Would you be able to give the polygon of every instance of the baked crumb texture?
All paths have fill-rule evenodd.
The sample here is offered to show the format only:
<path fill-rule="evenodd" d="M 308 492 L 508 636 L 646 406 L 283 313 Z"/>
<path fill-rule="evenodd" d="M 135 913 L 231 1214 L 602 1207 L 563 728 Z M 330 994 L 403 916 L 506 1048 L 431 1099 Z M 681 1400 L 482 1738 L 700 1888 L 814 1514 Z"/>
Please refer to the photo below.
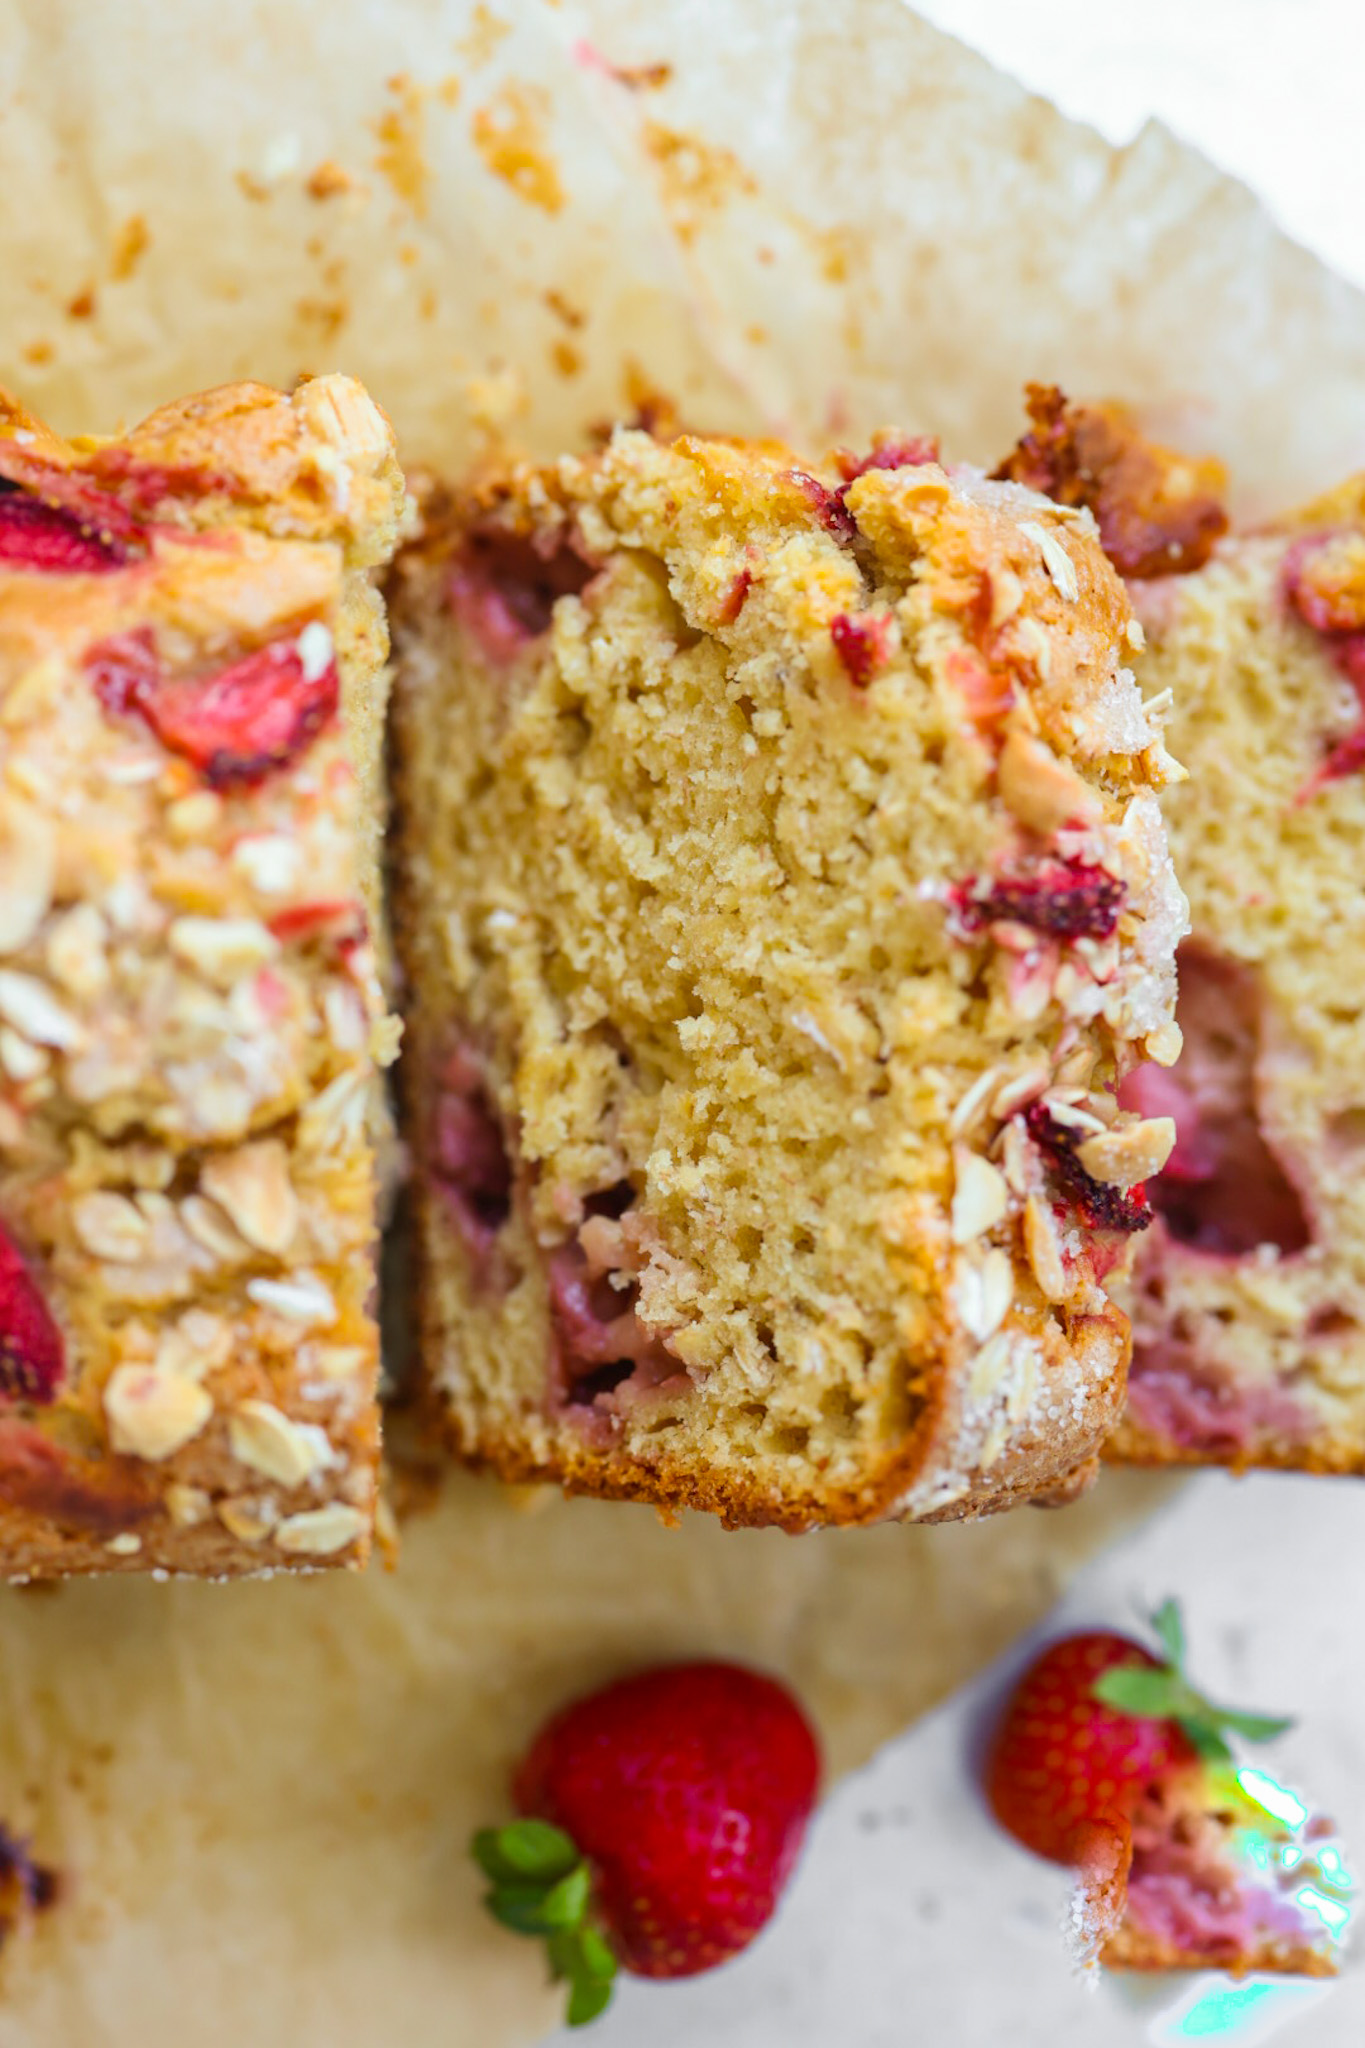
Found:
<path fill-rule="evenodd" d="M 376 1065 L 394 1050 L 367 931 L 375 898 L 377 830 L 369 802 L 380 764 L 387 636 L 370 571 L 392 553 L 405 496 L 388 423 L 357 383 L 324 376 L 285 396 L 257 385 L 230 386 L 161 410 L 121 440 L 65 442 L 0 397 L 0 1568 L 12 1579 L 143 1568 L 212 1575 L 361 1563 L 369 1545 L 377 1449 L 377 1340 L 372 1310 L 375 1191 L 366 1116 Z"/>
<path fill-rule="evenodd" d="M 1228 1766 L 1203 1767 L 1147 1792 L 1132 1819 L 1131 1862 L 1116 1842 L 1112 1858 L 1100 1847 L 1079 1875 L 1068 1905 L 1065 1933 L 1076 1963 L 1128 1970 L 1216 1969 L 1240 1976 L 1252 1971 L 1309 1976 L 1334 1976 L 1354 1910 L 1354 1888 L 1331 1822 L 1310 1813 L 1296 1794 L 1261 1771 Z"/>
<path fill-rule="evenodd" d="M 1176 866 L 1191 903 L 1192 935 L 1180 954 L 1179 1016 L 1185 1049 L 1174 1069 L 1143 1068 L 1125 1081 L 1121 1099 L 1141 1114 L 1174 1118 L 1179 1142 L 1150 1195 L 1158 1220 L 1140 1243 L 1131 1293 L 1134 1345 L 1127 1413 L 1108 1450 L 1122 1461 L 1365 1471 L 1365 624 L 1365 480 L 1357 478 L 1266 532 L 1218 537 L 1216 473 L 1144 441 L 1115 409 L 1068 406 L 1058 393 L 1030 393 L 1034 426 L 1006 467 L 1072 499 L 1083 488 L 1147 631 L 1136 672 L 1149 701 L 1171 691 L 1170 744 L 1191 775 L 1163 800 Z"/>
<path fill-rule="evenodd" d="M 1146 1215 L 1140 1182 L 1163 1159 L 1169 1128 L 1118 1114 L 1112 1083 L 1138 1059 L 1175 1057 L 1173 950 L 1186 925 L 1155 798 L 1171 764 L 1126 664 L 1136 629 L 1089 514 L 939 463 L 931 445 L 880 435 L 870 455 L 809 465 L 786 448 L 621 431 L 593 457 L 487 475 L 455 502 L 436 498 L 396 580 L 398 939 L 411 993 L 405 1092 L 415 1153 L 425 1362 L 431 1393 L 457 1450 L 507 1476 L 786 1526 L 965 1516 L 1079 1488 L 1122 1399 L 1129 1331 L 1104 1289 Z"/>

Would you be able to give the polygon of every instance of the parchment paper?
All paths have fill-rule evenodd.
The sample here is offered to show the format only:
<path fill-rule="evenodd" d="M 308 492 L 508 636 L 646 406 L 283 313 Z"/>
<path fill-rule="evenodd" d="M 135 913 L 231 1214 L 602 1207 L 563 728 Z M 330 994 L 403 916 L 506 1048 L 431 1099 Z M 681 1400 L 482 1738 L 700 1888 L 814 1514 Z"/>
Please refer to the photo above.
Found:
<path fill-rule="evenodd" d="M 1242 191 L 1158 130 L 1117 154 L 888 0 L 563 0 L 269 0 L 0 0 L 0 375 L 63 429 L 110 427 L 177 392 L 245 374 L 287 383 L 302 369 L 357 372 L 393 414 L 411 460 L 456 464 L 494 424 L 546 452 L 661 387 L 699 424 L 856 441 L 882 421 L 940 431 L 952 452 L 992 459 L 1014 438 L 1025 376 L 1138 401 L 1157 426 L 1232 457 L 1245 503 L 1259 509 L 1325 485 L 1365 454 L 1365 302 L 1280 236 Z M 966 1528 L 862 1532 L 796 1540 L 691 1523 L 667 1533 L 644 1510 L 553 1500 L 527 1514 L 483 1482 L 453 1481 L 438 1512 L 412 1522 L 397 1575 L 229 1588 L 122 1583 L 0 1595 L 0 1810 L 63 1872 L 65 1894 L 30 1942 L 12 1944 L 0 1971 L 0 2048 L 211 2047 L 498 2047 L 535 2038 L 553 2018 L 532 1950 L 483 1924 L 462 1850 L 467 1829 L 499 1808 L 509 1759 L 552 1702 L 590 1678 L 660 1655 L 720 1648 L 784 1670 L 812 1700 L 838 1771 L 931 1704 L 1039 1615 L 1082 1556 L 1161 1495 L 1148 1481 L 1112 1474 L 1081 1508 Z"/>

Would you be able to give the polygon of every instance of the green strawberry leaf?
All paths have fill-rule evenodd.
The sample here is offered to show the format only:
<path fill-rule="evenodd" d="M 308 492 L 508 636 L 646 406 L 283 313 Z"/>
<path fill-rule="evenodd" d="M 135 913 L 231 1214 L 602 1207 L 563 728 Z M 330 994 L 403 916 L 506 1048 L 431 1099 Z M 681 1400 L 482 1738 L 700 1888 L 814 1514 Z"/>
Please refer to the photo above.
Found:
<path fill-rule="evenodd" d="M 500 1924 L 517 1933 L 539 1935 L 553 1933 L 556 1923 L 546 1915 L 546 1889 L 533 1884 L 505 1883 L 496 1885 L 486 1894 L 485 1903 L 489 1911 Z"/>
<path fill-rule="evenodd" d="M 1292 1717 L 1261 1715 L 1223 1708 L 1216 1710 L 1220 1725 L 1249 1741 L 1256 1742 L 1271 1740 L 1294 1726 Z"/>
<path fill-rule="evenodd" d="M 575 2028 L 589 2023 L 604 2011 L 612 1997 L 612 1982 L 600 1978 L 585 1975 L 575 1980 L 571 1989 L 566 2015 L 568 2027 Z"/>
<path fill-rule="evenodd" d="M 497 1829 L 480 1829 L 473 1838 L 472 1851 L 481 1868 L 494 1881 L 528 1878 L 552 1883 L 572 1870 L 579 1860 L 576 1846 L 565 1832 L 538 1819 L 522 1818 Z"/>
<path fill-rule="evenodd" d="M 515 1933 L 544 1939 L 552 1978 L 569 1984 L 566 2021 L 573 2028 L 588 2023 L 606 2009 L 619 1964 L 606 1938 L 591 1921 L 591 1870 L 567 1834 L 541 1821 L 519 1820 L 499 1829 L 479 1829 L 470 1840 L 471 1854 L 491 1883 L 483 1898 L 486 1908 L 501 1925 Z"/>
<path fill-rule="evenodd" d="M 1182 1616 L 1179 1603 L 1169 1596 L 1151 1616 L 1152 1626 L 1167 1652 L 1170 1664 L 1176 1673 L 1182 1673 L 1186 1652 L 1186 1642 Z"/>
<path fill-rule="evenodd" d="M 1100 1675 L 1092 1689 L 1093 1698 L 1133 1718 L 1170 1720 L 1178 1723 L 1205 1762 L 1225 1765 L 1234 1759 L 1226 1736 L 1230 1733 L 1252 1742 L 1272 1739 L 1293 1725 L 1290 1718 L 1247 1713 L 1219 1706 L 1195 1690 L 1183 1673 L 1186 1643 L 1179 1603 L 1168 1597 L 1150 1618 L 1170 1661 L 1163 1666 L 1117 1665 Z"/>
<path fill-rule="evenodd" d="M 581 1972 L 582 1965 L 581 1946 L 581 1929 L 562 1929 L 551 1932 L 547 1937 L 546 1943 L 553 1979 L 572 1981 Z"/>
<path fill-rule="evenodd" d="M 1180 1717 L 1180 1725 L 1205 1763 L 1224 1764 L 1232 1761 L 1233 1753 L 1214 1720 L 1197 1714 Z"/>
<path fill-rule="evenodd" d="M 598 1930 L 590 1924 L 585 1924 L 580 1932 L 579 1943 L 583 1964 L 589 1974 L 607 1981 L 615 1977 L 618 1967 L 617 1958 Z"/>
<path fill-rule="evenodd" d="M 475 1832 L 470 1841 L 470 1852 L 478 1866 L 493 1883 L 515 1880 L 519 1873 L 503 1854 L 500 1844 L 500 1829 L 484 1828 Z"/>
<path fill-rule="evenodd" d="M 555 1928 L 576 1928 L 581 1924 L 587 1907 L 590 1889 L 590 1876 L 587 1865 L 580 1861 L 575 1868 L 557 1882 L 544 1896 L 542 1909 L 547 1926 Z"/>
<path fill-rule="evenodd" d="M 1193 1696 L 1179 1675 L 1163 1667 L 1117 1665 L 1106 1671 L 1097 1679 L 1092 1689 L 1093 1695 L 1103 1703 L 1136 1718 L 1173 1719 L 1188 1709 Z"/>

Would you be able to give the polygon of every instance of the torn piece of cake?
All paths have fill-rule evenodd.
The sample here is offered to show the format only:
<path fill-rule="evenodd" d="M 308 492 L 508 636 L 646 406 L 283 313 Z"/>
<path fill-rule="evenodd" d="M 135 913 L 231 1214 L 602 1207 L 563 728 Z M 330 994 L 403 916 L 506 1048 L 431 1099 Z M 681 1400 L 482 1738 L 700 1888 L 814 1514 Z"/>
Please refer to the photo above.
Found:
<path fill-rule="evenodd" d="M 1240 1976 L 1252 1971 L 1311 1976 L 1335 1975 L 1342 1941 L 1352 1916 L 1354 1887 L 1331 1823 L 1311 1814 L 1295 1793 L 1261 1769 L 1199 1766 L 1147 1791 L 1132 1815 L 1132 1860 L 1125 1883 L 1116 1888 L 1112 1869 L 1082 1872 L 1073 1898 L 1070 1928 L 1080 1959 L 1093 1955 L 1107 1968 L 1138 1970 L 1218 1968 Z"/>
<path fill-rule="evenodd" d="M 1146 1066 L 1125 1081 L 1120 1099 L 1143 1114 L 1176 1120 L 1177 1147 L 1149 1194 L 1158 1219 L 1140 1245 L 1131 1301 L 1135 1340 L 1127 1415 L 1109 1448 L 1123 1460 L 1365 1471 L 1365 890 L 1365 485 L 1358 479 L 1270 530 L 1219 538 L 1213 470 L 1147 444 L 1109 410 L 1110 463 L 1087 462 L 1098 519 L 1145 624 L 1148 644 L 1135 666 L 1148 699 L 1172 691 L 1169 743 L 1192 777 L 1163 800 L 1178 872 L 1190 899 L 1193 934 L 1180 955 L 1179 1017 L 1185 1050 L 1173 1071 Z M 1041 394 L 1055 474 L 1048 480 L 1038 448 L 1040 395 L 1035 393 L 1033 454 L 1007 467 L 1049 488 L 1077 468 L 1058 449 L 1095 446 L 1094 412 Z M 1125 551 L 1125 492 L 1140 473 L 1148 516 L 1144 545 Z M 1153 540 L 1162 516 L 1169 520 L 1170 548 Z M 1123 473 L 1111 451 L 1126 432 Z"/>
<path fill-rule="evenodd" d="M 1022 1673 L 1003 1709 L 984 1759 L 984 1790 L 1000 1826 L 1033 1852 L 1076 1871 L 1065 1930 L 1077 1963 L 1134 1969 L 1196 1968 L 1331 1975 L 1353 1911 L 1354 1887 L 1332 1828 L 1267 1771 L 1238 1764 L 1232 1742 L 1268 1741 L 1292 1725 L 1285 1719 L 1221 1706 L 1196 1689 L 1187 1671 L 1184 1628 L 1178 1604 L 1170 1599 L 1151 1617 L 1165 1656 L 1128 1636 L 1102 1628 L 1064 1636 L 1047 1645 Z"/>
<path fill-rule="evenodd" d="M 414 1144 L 425 1374 L 453 1446 L 508 1476 L 787 1526 L 968 1515 L 1080 1486 L 1121 1403 L 1129 1334 L 1104 1285 L 1149 1215 L 1141 1184 L 1165 1159 L 1173 1126 L 1119 1114 L 1111 1087 L 1136 1060 L 1175 1057 L 1173 952 L 1186 923 L 1155 800 L 1169 761 L 1125 664 L 1137 630 L 1088 516 L 937 462 L 932 446 L 882 435 L 868 456 L 808 465 L 784 447 L 621 431 L 593 457 L 487 475 L 458 500 L 432 500 L 425 540 L 403 557 L 395 602 L 399 948 L 410 984 L 405 1096 Z"/>
<path fill-rule="evenodd" d="M 291 398 L 258 385 L 232 386 L 164 408 L 120 440 L 66 442 L 0 399 L 0 1571 L 12 1579 L 142 1567 L 213 1575 L 362 1562 L 368 1547 L 377 1452 L 374 1175 L 364 1123 L 376 1065 L 394 1049 L 367 931 L 374 907 L 386 628 L 370 572 L 393 551 L 405 496 L 389 424 L 357 383 L 336 375 L 303 383 Z"/>

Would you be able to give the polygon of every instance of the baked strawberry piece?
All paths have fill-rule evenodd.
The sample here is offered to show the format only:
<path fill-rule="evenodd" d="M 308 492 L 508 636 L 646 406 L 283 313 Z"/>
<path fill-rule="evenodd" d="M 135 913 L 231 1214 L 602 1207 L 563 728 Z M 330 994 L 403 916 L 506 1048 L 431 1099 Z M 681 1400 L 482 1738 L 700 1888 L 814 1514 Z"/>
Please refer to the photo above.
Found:
<path fill-rule="evenodd" d="M 938 461 L 931 444 L 883 435 L 868 454 L 815 461 L 782 448 L 621 431 L 597 454 L 542 470 L 513 465 L 427 507 L 426 537 L 403 556 L 397 581 L 398 944 L 408 973 L 410 1048 L 402 1070 L 416 1167 L 424 1365 L 437 1417 L 460 1452 L 507 1475 L 786 1526 L 975 1514 L 1082 1484 L 1121 1401 L 1128 1332 L 1106 1289 L 1150 1214 L 1140 1188 L 1169 1151 L 1173 1125 L 1121 1112 L 1113 1087 L 1137 1061 L 1173 1058 L 1173 955 L 1186 912 L 1167 857 L 1156 797 L 1168 760 L 1126 665 L 1137 631 L 1086 515 Z"/>
<path fill-rule="evenodd" d="M 1195 1690 L 1185 1671 L 1185 1645 L 1178 1607 L 1168 1601 L 1153 1619 L 1165 1658 L 1123 1634 L 1093 1630 L 1051 1644 L 1024 1674 L 1003 1712 L 986 1763 L 986 1791 L 996 1819 L 1026 1847 L 1078 1872 L 1068 1927 L 1078 1961 L 1122 1968 L 1211 1968 L 1330 1975 L 1350 1914 L 1351 1884 L 1329 1824 L 1311 1817 L 1297 1796 L 1262 1770 L 1238 1766 L 1228 1739 L 1266 1741 L 1290 1725 L 1282 1719 L 1217 1707 Z"/>
<path fill-rule="evenodd" d="M 1190 775 L 1162 799 L 1178 873 L 1189 898 L 1193 931 L 1180 956 L 1178 1012 L 1185 1048 L 1174 1068 L 1143 1067 L 1123 1081 L 1119 1099 L 1140 1116 L 1172 1119 L 1177 1142 L 1162 1175 L 1147 1188 L 1156 1221 L 1141 1241 L 1130 1294 L 1135 1341 L 1126 1418 L 1110 1443 L 1113 1457 L 1147 1463 L 1273 1465 L 1353 1472 L 1365 1469 L 1365 909 L 1358 852 L 1365 832 L 1365 489 L 1359 480 L 1265 530 L 1227 533 L 1217 468 L 1151 445 L 1115 409 L 1068 405 L 1057 393 L 1033 393 L 1034 428 L 1006 467 L 1074 500 L 1082 487 L 1146 630 L 1133 667 L 1149 700 L 1170 701 L 1169 744 Z"/>
<path fill-rule="evenodd" d="M 514 1790 L 524 1820 L 476 1834 L 472 1851 L 491 1884 L 485 1901 L 497 1920 L 515 1932 L 545 1938 L 553 1974 L 568 1983 L 568 2024 L 592 2020 L 607 2004 L 617 1967 L 654 1979 L 677 1979 L 709 1970 L 744 1950 L 767 1924 L 794 1869 L 819 1787 L 820 1759 L 816 1740 L 796 1701 L 779 1683 L 737 1665 L 709 1662 L 660 1667 L 618 1682 L 566 1707 L 542 1729 L 517 1772 Z"/>
<path fill-rule="evenodd" d="M 361 1561 L 368 1547 L 377 1445 L 373 1293 L 374 1176 L 366 1123 L 377 1061 L 393 1051 L 373 949 L 384 626 L 371 572 L 393 548 L 404 495 L 388 423 L 357 384 L 329 376 L 285 395 L 251 384 L 166 407 L 120 440 L 65 442 L 0 396 L 0 1571 L 14 1578 L 141 1567 L 216 1574 Z"/>

